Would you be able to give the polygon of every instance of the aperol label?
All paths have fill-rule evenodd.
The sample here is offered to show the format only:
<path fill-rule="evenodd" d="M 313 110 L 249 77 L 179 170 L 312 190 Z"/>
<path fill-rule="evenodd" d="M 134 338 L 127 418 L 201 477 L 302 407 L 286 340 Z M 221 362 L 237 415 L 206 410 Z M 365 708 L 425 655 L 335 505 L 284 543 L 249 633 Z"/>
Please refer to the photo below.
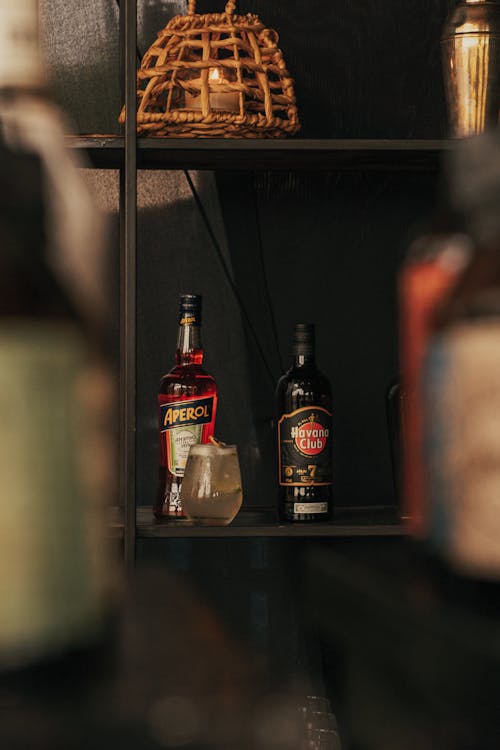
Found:
<path fill-rule="evenodd" d="M 162 394 L 159 398 L 160 446 L 160 464 L 167 467 L 172 474 L 179 477 L 183 477 L 188 456 L 191 445 L 206 442 L 206 436 L 207 426 L 212 424 L 214 413 L 214 396 L 163 402 L 167 397 Z"/>

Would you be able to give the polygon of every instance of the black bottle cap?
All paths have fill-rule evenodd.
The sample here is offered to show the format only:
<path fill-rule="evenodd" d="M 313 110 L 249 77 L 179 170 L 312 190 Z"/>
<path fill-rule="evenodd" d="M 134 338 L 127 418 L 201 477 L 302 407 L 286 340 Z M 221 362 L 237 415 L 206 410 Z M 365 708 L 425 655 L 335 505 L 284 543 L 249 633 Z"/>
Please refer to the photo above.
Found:
<path fill-rule="evenodd" d="M 309 356 L 314 355 L 315 347 L 315 331 L 314 324 L 306 323 L 297 323 L 294 328 L 293 341 L 293 352 L 294 356 Z"/>
<path fill-rule="evenodd" d="M 201 326 L 201 307 L 202 299 L 201 295 L 191 294 L 180 294 L 179 317 L 179 325 L 186 325 Z"/>

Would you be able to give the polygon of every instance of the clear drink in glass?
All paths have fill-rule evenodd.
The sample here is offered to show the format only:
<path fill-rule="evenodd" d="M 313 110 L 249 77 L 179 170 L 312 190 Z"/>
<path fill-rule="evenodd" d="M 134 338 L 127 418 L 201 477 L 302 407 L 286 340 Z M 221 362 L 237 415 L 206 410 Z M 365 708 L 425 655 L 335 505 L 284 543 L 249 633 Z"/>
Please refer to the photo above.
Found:
<path fill-rule="evenodd" d="M 202 444 L 191 446 L 185 470 L 181 493 L 182 507 L 187 517 L 195 523 L 203 525 L 227 525 L 234 519 L 242 504 L 242 484 L 237 450 L 236 446 L 228 446 Z"/>

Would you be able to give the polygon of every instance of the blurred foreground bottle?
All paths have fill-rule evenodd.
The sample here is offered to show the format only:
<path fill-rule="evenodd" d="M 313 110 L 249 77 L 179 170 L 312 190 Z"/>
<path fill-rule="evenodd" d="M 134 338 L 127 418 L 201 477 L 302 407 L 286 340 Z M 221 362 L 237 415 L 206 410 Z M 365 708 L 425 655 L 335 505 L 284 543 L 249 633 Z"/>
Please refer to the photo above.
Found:
<path fill-rule="evenodd" d="M 475 254 L 436 318 L 436 331 L 431 344 L 425 368 L 425 451 L 427 456 L 432 540 L 445 559 L 459 572 L 478 577 L 500 578 L 500 140 L 497 134 L 465 140 L 452 156 L 451 183 L 452 201 L 463 214 L 468 229 L 477 246 Z"/>
<path fill-rule="evenodd" d="M 102 250 L 102 222 L 63 139 L 59 114 L 45 95 L 38 50 L 38 12 L 36 0 L 0 1 L 0 260 L 0 475 L 2 487 L 0 510 L 0 670 L 50 660 L 96 641 L 106 620 L 114 582 L 107 552 L 103 502 L 109 492 L 113 450 L 109 432 L 110 378 L 99 354 L 106 305 L 96 261 Z"/>
<path fill-rule="evenodd" d="M 451 135 L 457 137 L 479 134 L 488 129 L 497 127 L 500 104 L 500 3 L 496 0 L 462 0 L 450 14 L 446 20 L 441 39 L 443 72 Z"/>
<path fill-rule="evenodd" d="M 472 245 L 470 238 L 465 234 L 456 230 L 454 223 L 443 216 L 429 229 L 412 242 L 398 278 L 401 376 L 402 396 L 401 401 L 402 439 L 401 452 L 403 465 L 401 514 L 410 533 L 418 537 L 425 537 L 428 532 L 428 501 L 425 476 L 425 464 L 422 445 L 423 434 L 422 368 L 432 331 L 436 309 L 449 292 L 471 255 Z"/>

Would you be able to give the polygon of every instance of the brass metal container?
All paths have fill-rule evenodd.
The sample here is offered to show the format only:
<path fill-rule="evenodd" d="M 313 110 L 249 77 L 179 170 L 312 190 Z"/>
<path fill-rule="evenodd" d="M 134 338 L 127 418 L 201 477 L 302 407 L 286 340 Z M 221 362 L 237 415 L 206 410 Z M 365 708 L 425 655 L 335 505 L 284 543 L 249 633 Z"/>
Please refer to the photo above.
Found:
<path fill-rule="evenodd" d="M 444 79 L 448 109 L 450 135 L 454 137 L 463 137 L 477 134 L 498 126 L 500 101 L 500 3 L 493 0 L 464 0 L 449 14 L 444 27 L 441 42 Z"/>

